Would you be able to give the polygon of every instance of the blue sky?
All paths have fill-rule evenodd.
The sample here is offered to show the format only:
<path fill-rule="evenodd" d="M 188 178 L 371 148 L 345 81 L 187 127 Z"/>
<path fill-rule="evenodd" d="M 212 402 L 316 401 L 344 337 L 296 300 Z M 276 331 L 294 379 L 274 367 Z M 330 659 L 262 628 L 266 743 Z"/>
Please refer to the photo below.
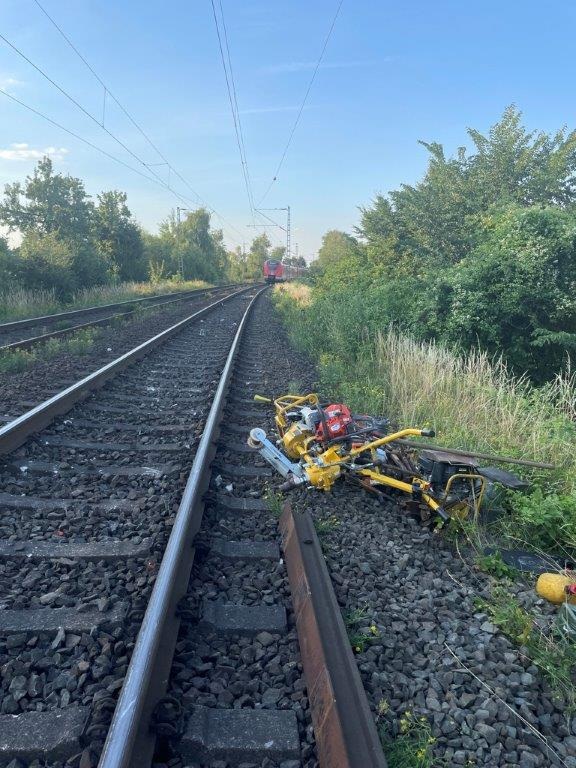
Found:
<path fill-rule="evenodd" d="M 358 206 L 368 204 L 374 195 L 417 180 L 425 170 L 428 155 L 417 139 L 441 141 L 450 152 L 467 143 L 466 126 L 486 130 L 512 101 L 520 107 L 528 127 L 552 131 L 564 125 L 576 128 L 574 36 L 576 4 L 569 0 L 462 3 L 449 0 L 397 2 L 382 0 L 344 0 L 342 9 L 282 171 L 264 203 L 269 207 L 292 207 L 293 239 L 307 258 L 317 252 L 323 232 L 334 227 L 350 231 L 359 218 Z M 199 195 L 227 219 L 223 229 L 230 246 L 251 240 L 250 216 L 219 52 L 210 0 L 159 2 L 155 0 L 41 0 L 44 5 L 115 94 Z M 223 0 L 249 168 L 257 202 L 271 181 L 339 0 Z M 35 158 L 49 148 L 58 170 L 83 178 L 90 195 L 111 187 L 126 190 L 135 217 L 151 231 L 180 202 L 168 191 L 118 165 L 0 95 L 0 184 L 22 178 L 33 169 Z M 1 32 L 96 116 L 101 117 L 103 90 L 32 0 L 1 0 Z M 131 157 L 0 40 L 0 87 L 129 163 L 136 164 Z M 147 163 L 161 162 L 136 129 L 108 100 L 106 126 Z M 173 177 L 170 184 L 193 200 L 193 194 Z M 279 231 L 268 231 L 276 242 L 284 235 Z M 154 167 L 168 182 L 165 167 Z"/>

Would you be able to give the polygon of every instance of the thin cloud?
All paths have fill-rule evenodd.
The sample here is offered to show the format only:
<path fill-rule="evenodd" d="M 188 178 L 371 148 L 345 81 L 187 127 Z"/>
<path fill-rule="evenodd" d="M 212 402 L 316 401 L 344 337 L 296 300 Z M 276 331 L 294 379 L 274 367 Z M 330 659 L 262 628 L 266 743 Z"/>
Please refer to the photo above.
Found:
<path fill-rule="evenodd" d="M 284 73 L 293 73 L 312 70 L 316 67 L 317 61 L 309 61 L 307 62 L 289 62 L 265 67 L 264 71 L 275 74 Z M 341 69 L 362 67 L 371 65 L 365 61 L 350 61 L 348 62 L 323 62 L 319 65 L 319 69 Z"/>
<path fill-rule="evenodd" d="M 23 82 L 11 76 L 7 75 L 0 74 L 0 88 L 8 92 L 12 92 L 16 88 L 23 85 Z"/>
<path fill-rule="evenodd" d="M 38 149 L 32 148 L 28 143 L 12 143 L 7 149 L 0 149 L 0 159 L 11 161 L 21 161 L 38 160 L 47 155 L 55 159 L 61 160 L 68 154 L 69 150 L 63 147 L 54 147 L 50 146 L 43 149 Z"/>

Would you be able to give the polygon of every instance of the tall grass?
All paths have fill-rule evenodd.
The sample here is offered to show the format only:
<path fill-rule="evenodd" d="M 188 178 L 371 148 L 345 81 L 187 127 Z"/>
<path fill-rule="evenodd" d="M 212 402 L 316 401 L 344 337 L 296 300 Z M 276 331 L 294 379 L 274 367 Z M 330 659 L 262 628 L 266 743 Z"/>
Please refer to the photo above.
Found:
<path fill-rule="evenodd" d="M 0 290 L 0 320 L 7 321 L 21 319 L 38 315 L 58 313 L 62 307 L 58 300 L 54 289 L 31 290 L 14 287 Z"/>
<path fill-rule="evenodd" d="M 576 390 L 574 378 L 570 373 L 558 374 L 552 383 L 543 388 L 535 388 L 526 379 L 512 377 L 502 359 L 493 359 L 476 349 L 460 356 L 434 342 L 418 342 L 393 330 L 378 334 L 374 342 L 371 385 L 379 394 L 382 411 L 392 415 L 402 425 L 432 425 L 441 442 L 454 447 L 507 454 L 515 457 L 558 464 L 566 491 L 576 488 L 576 466 L 574 452 L 576 429 L 573 419 Z"/>
<path fill-rule="evenodd" d="M 282 301 L 294 301 L 299 308 L 304 308 L 310 306 L 312 299 L 312 292 L 310 286 L 297 282 L 289 282 L 275 285 L 274 292 L 276 299 Z"/>
<path fill-rule="evenodd" d="M 0 321 L 6 322 L 30 317 L 54 314 L 63 311 L 126 301 L 153 295 L 189 290 L 210 286 L 206 282 L 197 280 L 184 282 L 173 280 L 165 280 L 158 282 L 127 282 L 82 289 L 73 295 L 69 302 L 60 302 L 53 289 L 30 290 L 21 288 L 0 289 Z"/>

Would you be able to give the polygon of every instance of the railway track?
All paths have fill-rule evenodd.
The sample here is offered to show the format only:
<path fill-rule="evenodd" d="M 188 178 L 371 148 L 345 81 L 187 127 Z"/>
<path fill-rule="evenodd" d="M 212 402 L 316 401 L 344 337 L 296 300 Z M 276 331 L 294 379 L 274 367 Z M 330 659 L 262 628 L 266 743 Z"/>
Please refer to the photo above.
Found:
<path fill-rule="evenodd" d="M 64 337 L 87 328 L 109 325 L 117 321 L 127 319 L 141 309 L 167 307 L 207 295 L 218 295 L 238 286 L 227 286 L 212 288 L 205 288 L 182 292 L 145 297 L 111 304 L 67 311 L 46 316 L 31 318 L 0 324 L 0 353 L 16 349 L 27 349 L 51 339 Z"/>
<path fill-rule="evenodd" d="M 350 739 L 377 739 L 334 598 L 331 629 L 314 627 L 315 607 L 302 599 L 294 605 L 290 594 L 307 579 L 306 595 L 332 594 L 328 577 L 294 564 L 314 533 L 295 535 L 288 511 L 282 518 L 291 583 L 278 548 L 278 520 L 265 496 L 269 472 L 245 445 L 246 431 L 264 416 L 249 400 L 256 388 L 265 391 L 271 384 L 267 365 L 277 354 L 263 330 L 258 301 L 249 317 L 246 309 L 254 288 L 201 312 L 59 396 L 0 429 L 2 492 L 0 496 L 0 659 L 3 697 L 0 706 L 0 764 L 81 768 L 159 765 L 209 765 L 316 766 L 317 757 L 339 751 L 329 766 L 384 765 L 381 753 L 369 751 L 370 762 L 354 762 Z M 347 700 L 369 725 L 343 729 L 347 711 L 338 709 Z M 344 664 L 354 680 L 337 680 L 329 671 Z M 310 679 L 322 672 L 309 694 L 301 663 Z M 339 647 L 328 664 L 325 649 Z M 297 632 L 305 654 L 300 660 Z M 311 716 L 317 729 L 315 748 Z"/>
<path fill-rule="evenodd" d="M 12 421 L 26 411 L 107 363 L 112 362 L 119 356 L 190 315 L 194 311 L 210 304 L 218 297 L 222 298 L 237 291 L 237 287 L 223 288 L 199 292 L 167 306 L 160 306 L 136 313 L 120 325 L 112 325 L 102 329 L 86 348 L 71 352 L 65 347 L 48 356 L 44 356 L 42 344 L 36 357 L 22 372 L 0 377 L 0 424 Z"/>

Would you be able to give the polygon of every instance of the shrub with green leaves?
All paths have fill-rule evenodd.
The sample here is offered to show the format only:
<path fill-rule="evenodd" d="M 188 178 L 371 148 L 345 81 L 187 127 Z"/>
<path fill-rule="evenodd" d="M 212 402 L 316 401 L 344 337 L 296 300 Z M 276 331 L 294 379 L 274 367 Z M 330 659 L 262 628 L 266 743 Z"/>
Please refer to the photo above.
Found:
<path fill-rule="evenodd" d="M 563 494 L 553 493 L 546 493 L 542 488 L 537 486 L 532 493 L 524 494 L 516 494 L 510 497 L 510 502 L 514 511 L 514 517 L 511 525 L 513 534 L 546 551 L 553 551 L 568 547 L 576 549 L 576 493 Z"/>

